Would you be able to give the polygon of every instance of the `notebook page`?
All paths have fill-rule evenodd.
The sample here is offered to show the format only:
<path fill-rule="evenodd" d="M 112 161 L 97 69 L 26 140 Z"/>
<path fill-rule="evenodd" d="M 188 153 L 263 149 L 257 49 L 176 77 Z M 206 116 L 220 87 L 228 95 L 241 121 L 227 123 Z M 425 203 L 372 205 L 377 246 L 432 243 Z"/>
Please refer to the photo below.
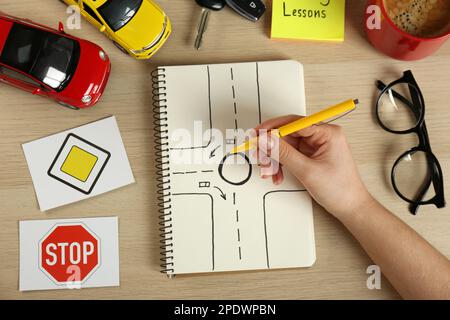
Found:
<path fill-rule="evenodd" d="M 305 114 L 305 102 L 303 68 L 297 61 L 278 61 L 270 62 L 164 67 L 170 155 L 170 201 L 172 215 L 173 261 L 173 274 L 311 266 L 315 260 L 315 251 L 312 206 L 310 197 L 301 185 L 286 172 L 284 182 L 279 186 L 272 185 L 272 181 L 260 179 L 258 165 L 252 165 L 241 155 L 234 156 L 240 163 L 230 164 L 236 159 L 227 158 L 221 167 L 220 162 L 236 142 L 232 134 L 237 129 L 248 129 L 267 119 L 286 114 Z M 208 131 L 213 128 L 224 134 L 223 140 Z"/>

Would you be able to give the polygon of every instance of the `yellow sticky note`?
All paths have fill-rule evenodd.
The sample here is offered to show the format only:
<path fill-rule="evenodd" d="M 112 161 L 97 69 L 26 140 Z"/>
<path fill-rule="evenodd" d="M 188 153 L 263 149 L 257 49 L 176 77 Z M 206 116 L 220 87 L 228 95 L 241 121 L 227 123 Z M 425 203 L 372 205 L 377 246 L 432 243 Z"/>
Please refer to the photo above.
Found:
<path fill-rule="evenodd" d="M 345 30 L 345 0 L 273 0 L 272 11 L 272 23 L 271 38 L 288 39 L 322 40 L 323 41 L 343 41 Z"/>
<path fill-rule="evenodd" d="M 73 146 L 67 156 L 62 166 L 61 167 L 61 171 L 83 182 L 85 182 L 88 178 L 98 159 L 96 156 L 76 146 Z"/>

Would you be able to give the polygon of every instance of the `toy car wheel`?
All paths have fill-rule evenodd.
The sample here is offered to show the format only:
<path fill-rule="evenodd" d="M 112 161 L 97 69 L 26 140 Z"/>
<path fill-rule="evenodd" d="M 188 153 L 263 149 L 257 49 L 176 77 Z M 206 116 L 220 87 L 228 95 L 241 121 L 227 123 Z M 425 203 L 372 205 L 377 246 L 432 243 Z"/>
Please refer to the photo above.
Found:
<path fill-rule="evenodd" d="M 113 41 L 114 45 L 120 50 L 124 53 L 128 55 L 129 53 L 128 51 L 119 44 L 117 42 Z"/>
<path fill-rule="evenodd" d="M 73 106 L 63 102 L 58 101 L 59 104 L 70 109 L 75 110 L 79 110 L 80 108 Z"/>

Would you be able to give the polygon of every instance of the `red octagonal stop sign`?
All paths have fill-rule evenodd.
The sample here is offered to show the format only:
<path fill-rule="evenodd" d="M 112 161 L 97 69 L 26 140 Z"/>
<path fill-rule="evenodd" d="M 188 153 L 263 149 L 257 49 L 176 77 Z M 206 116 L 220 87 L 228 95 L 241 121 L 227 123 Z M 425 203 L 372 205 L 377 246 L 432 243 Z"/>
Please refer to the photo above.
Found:
<path fill-rule="evenodd" d="M 100 248 L 100 240 L 82 223 L 67 225 L 68 224 L 59 225 L 55 225 L 40 242 L 39 247 L 39 255 L 40 259 L 39 264 L 40 269 L 56 283 L 80 283 L 87 279 L 99 266 Z"/>

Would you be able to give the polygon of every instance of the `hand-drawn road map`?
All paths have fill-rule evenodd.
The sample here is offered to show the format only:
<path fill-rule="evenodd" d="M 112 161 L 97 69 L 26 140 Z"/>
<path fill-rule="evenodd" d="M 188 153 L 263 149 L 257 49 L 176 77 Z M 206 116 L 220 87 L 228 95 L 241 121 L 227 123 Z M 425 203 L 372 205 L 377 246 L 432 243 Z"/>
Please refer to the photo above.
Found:
<path fill-rule="evenodd" d="M 262 121 L 277 116 L 294 113 L 305 114 L 303 75 L 302 65 L 292 61 L 269 62 L 165 68 L 167 116 L 167 128 L 170 139 L 168 152 L 171 164 L 166 168 L 170 175 L 170 196 L 174 273 L 220 271 L 309 266 L 315 261 L 314 240 L 311 201 L 305 189 L 286 172 L 284 182 L 279 186 L 273 185 L 270 179 L 266 180 L 260 178 L 258 164 L 251 165 L 246 154 L 230 155 L 226 153 L 237 143 L 237 137 L 228 134 L 222 139 L 217 139 L 211 134 L 201 134 L 212 128 L 217 129 L 224 134 L 254 127 Z M 188 133 L 192 139 L 181 139 L 182 133 Z M 207 164 L 197 159 L 210 159 Z M 185 163 L 179 159 L 186 159 Z"/>

